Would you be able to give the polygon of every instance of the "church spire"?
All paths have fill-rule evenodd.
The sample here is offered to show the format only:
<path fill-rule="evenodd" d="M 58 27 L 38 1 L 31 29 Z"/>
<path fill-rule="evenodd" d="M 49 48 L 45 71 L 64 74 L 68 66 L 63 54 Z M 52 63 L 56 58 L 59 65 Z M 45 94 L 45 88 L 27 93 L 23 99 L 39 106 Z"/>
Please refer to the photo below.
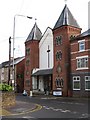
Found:
<path fill-rule="evenodd" d="M 42 35 L 42 34 L 40 30 L 37 25 L 36 20 L 35 23 L 31 31 L 26 40 L 26 41 L 33 40 L 40 40 Z"/>
<path fill-rule="evenodd" d="M 80 28 L 77 22 L 68 8 L 66 3 L 65 2 L 65 6 L 62 12 L 55 25 L 54 28 L 55 29 L 62 26 L 67 25 L 69 25 L 75 27 Z M 65 0 L 65 1 L 66 1 L 67 0 Z"/>

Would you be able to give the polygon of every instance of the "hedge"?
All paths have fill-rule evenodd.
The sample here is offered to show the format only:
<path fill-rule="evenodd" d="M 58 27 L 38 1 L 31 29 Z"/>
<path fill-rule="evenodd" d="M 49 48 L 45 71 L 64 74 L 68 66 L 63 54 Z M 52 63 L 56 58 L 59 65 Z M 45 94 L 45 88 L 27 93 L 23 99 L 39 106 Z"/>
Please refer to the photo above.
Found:
<path fill-rule="evenodd" d="M 0 91 L 12 91 L 13 89 L 10 85 L 2 83 L 1 85 L 0 83 Z"/>

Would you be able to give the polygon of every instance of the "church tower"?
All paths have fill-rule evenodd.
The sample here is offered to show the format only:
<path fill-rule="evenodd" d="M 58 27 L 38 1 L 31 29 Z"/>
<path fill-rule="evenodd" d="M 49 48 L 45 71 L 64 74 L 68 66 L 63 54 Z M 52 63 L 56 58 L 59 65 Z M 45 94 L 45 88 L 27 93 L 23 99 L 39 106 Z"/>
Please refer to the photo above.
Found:
<path fill-rule="evenodd" d="M 29 94 L 30 90 L 32 90 L 32 76 L 31 78 L 33 68 L 38 68 L 39 66 L 39 42 L 41 38 L 42 34 L 36 23 L 35 23 L 31 31 L 26 40 L 25 45 L 25 73 L 24 77 L 25 75 L 24 82 L 24 88 Z"/>
<path fill-rule="evenodd" d="M 74 39 L 73 38 L 81 33 L 81 29 L 78 24 L 77 22 L 68 8 L 66 4 L 62 12 L 55 25 L 53 29 L 53 37 L 54 53 L 54 60 L 53 77 L 53 91 L 58 91 L 58 90 L 62 92 L 60 94 L 63 96 L 69 96 L 68 94 L 71 88 L 70 85 L 70 39 Z"/>

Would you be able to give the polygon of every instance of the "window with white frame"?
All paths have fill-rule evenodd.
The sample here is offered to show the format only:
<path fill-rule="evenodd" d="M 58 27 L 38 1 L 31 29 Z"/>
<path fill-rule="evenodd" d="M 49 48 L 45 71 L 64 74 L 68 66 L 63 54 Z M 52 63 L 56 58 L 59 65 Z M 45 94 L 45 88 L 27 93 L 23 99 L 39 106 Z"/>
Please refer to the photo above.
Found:
<path fill-rule="evenodd" d="M 85 90 L 89 90 L 90 92 L 90 76 L 85 76 Z"/>
<path fill-rule="evenodd" d="M 4 80 L 4 74 L 1 74 L 1 80 Z"/>
<path fill-rule="evenodd" d="M 80 57 L 82 58 L 77 58 L 77 68 L 88 68 L 88 57 L 83 57 L 85 58 Z"/>
<path fill-rule="evenodd" d="M 79 51 L 84 51 L 85 49 L 85 40 L 81 40 L 80 42 L 79 40 Z"/>
<path fill-rule="evenodd" d="M 11 81 L 13 78 L 13 74 L 11 72 L 10 77 Z"/>
<path fill-rule="evenodd" d="M 4 73 L 4 68 L 2 68 L 2 73 Z"/>
<path fill-rule="evenodd" d="M 80 90 L 80 76 L 74 76 L 73 79 L 73 90 Z"/>

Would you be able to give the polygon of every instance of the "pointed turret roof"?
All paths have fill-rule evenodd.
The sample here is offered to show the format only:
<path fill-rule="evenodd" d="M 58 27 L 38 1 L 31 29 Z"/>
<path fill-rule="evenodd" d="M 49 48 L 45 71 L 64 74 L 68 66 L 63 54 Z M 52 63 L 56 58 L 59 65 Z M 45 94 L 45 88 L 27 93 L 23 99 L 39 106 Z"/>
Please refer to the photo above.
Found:
<path fill-rule="evenodd" d="M 40 40 L 42 36 L 42 34 L 36 23 L 36 21 L 31 31 L 26 40 L 26 41 L 33 40 Z"/>
<path fill-rule="evenodd" d="M 66 4 L 62 12 L 55 25 L 54 28 L 55 29 L 64 25 L 68 25 L 73 26 L 79 28 L 80 28 L 77 22 L 68 8 Z"/>

